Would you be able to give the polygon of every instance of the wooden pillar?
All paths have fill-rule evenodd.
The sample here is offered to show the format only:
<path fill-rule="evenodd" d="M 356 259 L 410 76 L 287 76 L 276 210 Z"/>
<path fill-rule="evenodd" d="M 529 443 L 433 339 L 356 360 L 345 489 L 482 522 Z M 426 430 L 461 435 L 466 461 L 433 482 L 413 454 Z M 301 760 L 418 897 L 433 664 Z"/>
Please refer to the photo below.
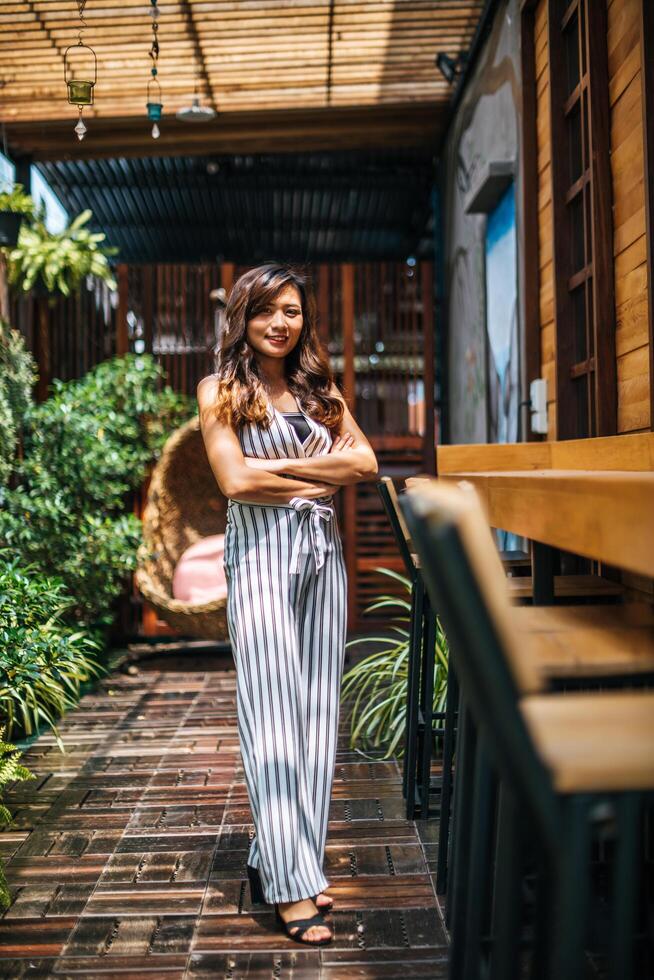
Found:
<path fill-rule="evenodd" d="M 122 263 L 117 266 L 118 302 L 116 322 L 116 356 L 122 356 L 129 352 L 129 342 L 127 318 L 128 308 L 128 266 Z"/>
<path fill-rule="evenodd" d="M 650 426 L 654 431 L 654 36 L 654 10 L 651 0 L 641 0 L 642 8 L 641 39 L 642 102 L 644 156 L 644 176 L 647 262 L 648 299 L 649 345 Z"/>
<path fill-rule="evenodd" d="M 522 72 L 521 99 L 521 151 L 519 155 L 520 179 L 520 239 L 519 244 L 523 326 L 524 349 L 521 370 L 523 384 L 520 388 L 522 401 L 527 399 L 531 381 L 539 377 L 541 368 L 540 335 L 539 215 L 535 204 L 538 200 L 537 91 L 535 53 L 535 0 L 530 0 L 521 9 L 521 68 Z M 528 405 L 519 406 L 520 417 L 519 421 L 521 437 L 524 441 L 538 441 L 544 438 L 532 432 L 530 415 Z"/>
<path fill-rule="evenodd" d="M 350 263 L 341 265 L 342 321 L 343 349 L 343 393 L 348 406 L 354 415 L 356 408 L 354 326 L 354 267 Z M 357 585 L 357 490 L 356 485 L 344 486 L 344 553 L 348 582 L 348 629 L 357 628 L 357 609 L 356 605 Z"/>
<path fill-rule="evenodd" d="M 36 348 L 35 355 L 38 371 L 38 377 L 36 393 L 37 402 L 44 402 L 48 396 L 48 389 L 51 378 L 51 364 L 49 318 L 49 306 L 47 297 L 40 297 L 35 300 L 37 317 L 36 330 Z"/>
<path fill-rule="evenodd" d="M 220 281 L 221 285 L 226 291 L 228 295 L 234 283 L 235 263 L 221 263 L 220 268 Z"/>
<path fill-rule="evenodd" d="M 420 263 L 421 278 L 423 342 L 424 367 L 423 372 L 425 418 L 425 429 L 423 439 L 423 468 L 425 473 L 436 474 L 436 468 L 434 402 L 434 386 L 435 364 L 434 360 L 435 340 L 435 329 L 433 296 L 434 284 L 434 265 L 430 262 Z"/>
<path fill-rule="evenodd" d="M 8 322 L 10 318 L 9 298 L 8 275 L 7 262 L 5 253 L 0 249 L 0 318 Z"/>

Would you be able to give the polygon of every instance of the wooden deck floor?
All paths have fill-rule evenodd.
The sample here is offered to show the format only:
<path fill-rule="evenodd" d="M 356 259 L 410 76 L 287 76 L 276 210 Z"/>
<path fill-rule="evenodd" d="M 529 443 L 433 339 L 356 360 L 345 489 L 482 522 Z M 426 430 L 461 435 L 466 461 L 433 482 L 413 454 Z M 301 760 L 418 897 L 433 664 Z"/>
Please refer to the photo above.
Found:
<path fill-rule="evenodd" d="M 0 977 L 91 977 L 244 978 L 351 980 L 355 978 L 445 977 L 447 955 L 446 938 L 434 889 L 435 843 L 404 817 L 400 774 L 396 763 L 366 762 L 348 750 L 343 714 L 325 865 L 337 909 L 332 918 L 336 939 L 327 947 L 312 950 L 292 942 L 276 928 L 272 911 L 251 910 L 244 869 L 252 827 L 237 739 L 234 670 L 181 671 L 178 658 L 169 670 L 144 669 L 136 676 L 114 674 L 67 716 L 61 728 L 67 752 L 62 756 L 49 733 L 33 744 L 24 759 L 39 779 L 16 786 L 7 801 L 16 819 L 0 836 L 14 902 L 0 922 Z"/>

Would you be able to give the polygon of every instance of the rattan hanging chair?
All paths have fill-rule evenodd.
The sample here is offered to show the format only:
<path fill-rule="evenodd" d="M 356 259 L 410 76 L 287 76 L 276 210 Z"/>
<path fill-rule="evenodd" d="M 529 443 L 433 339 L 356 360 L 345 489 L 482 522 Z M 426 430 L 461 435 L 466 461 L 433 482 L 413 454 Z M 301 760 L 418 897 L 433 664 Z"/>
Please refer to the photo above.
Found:
<path fill-rule="evenodd" d="M 221 493 L 209 464 L 199 426 L 199 418 L 195 417 L 173 433 L 164 446 L 161 456 L 153 470 L 143 517 L 143 541 L 139 549 L 135 581 L 141 593 L 156 609 L 161 618 L 185 635 L 224 642 L 228 640 L 226 616 L 226 599 L 221 598 L 200 604 L 193 604 L 174 598 L 172 594 L 173 573 L 180 558 L 187 549 L 201 539 L 225 532 L 227 500 Z"/>

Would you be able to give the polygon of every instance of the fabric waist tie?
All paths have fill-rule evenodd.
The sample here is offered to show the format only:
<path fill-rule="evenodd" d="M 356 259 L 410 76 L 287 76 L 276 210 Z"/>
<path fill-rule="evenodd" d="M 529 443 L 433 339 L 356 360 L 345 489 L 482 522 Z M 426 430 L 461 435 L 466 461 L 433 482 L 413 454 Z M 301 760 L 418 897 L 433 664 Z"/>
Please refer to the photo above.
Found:
<path fill-rule="evenodd" d="M 295 536 L 290 559 L 290 574 L 299 574 L 299 561 L 305 529 L 308 529 L 309 545 L 314 557 L 316 572 L 324 565 L 327 548 L 327 542 L 322 523 L 331 520 L 333 513 L 332 507 L 304 498 L 293 498 L 290 502 L 293 509 L 299 512 L 300 516 L 299 526 Z"/>

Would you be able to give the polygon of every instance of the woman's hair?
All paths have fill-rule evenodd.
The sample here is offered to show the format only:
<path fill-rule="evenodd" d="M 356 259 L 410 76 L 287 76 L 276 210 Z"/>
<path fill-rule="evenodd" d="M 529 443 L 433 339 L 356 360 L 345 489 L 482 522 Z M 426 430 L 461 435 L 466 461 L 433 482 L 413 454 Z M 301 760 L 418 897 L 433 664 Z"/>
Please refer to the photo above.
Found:
<path fill-rule="evenodd" d="M 285 370 L 288 386 L 305 412 L 331 429 L 338 430 L 343 416 L 343 404 L 339 398 L 329 393 L 334 377 L 317 333 L 315 300 L 306 276 L 294 267 L 270 262 L 251 269 L 239 277 L 232 287 L 225 310 L 225 324 L 216 363 L 217 395 L 213 410 L 217 419 L 237 428 L 248 422 L 256 422 L 267 428 L 269 423 L 267 395 L 262 383 L 254 350 L 247 341 L 247 323 L 287 286 L 295 286 L 300 293 L 303 323 L 297 343 L 285 359 Z"/>

